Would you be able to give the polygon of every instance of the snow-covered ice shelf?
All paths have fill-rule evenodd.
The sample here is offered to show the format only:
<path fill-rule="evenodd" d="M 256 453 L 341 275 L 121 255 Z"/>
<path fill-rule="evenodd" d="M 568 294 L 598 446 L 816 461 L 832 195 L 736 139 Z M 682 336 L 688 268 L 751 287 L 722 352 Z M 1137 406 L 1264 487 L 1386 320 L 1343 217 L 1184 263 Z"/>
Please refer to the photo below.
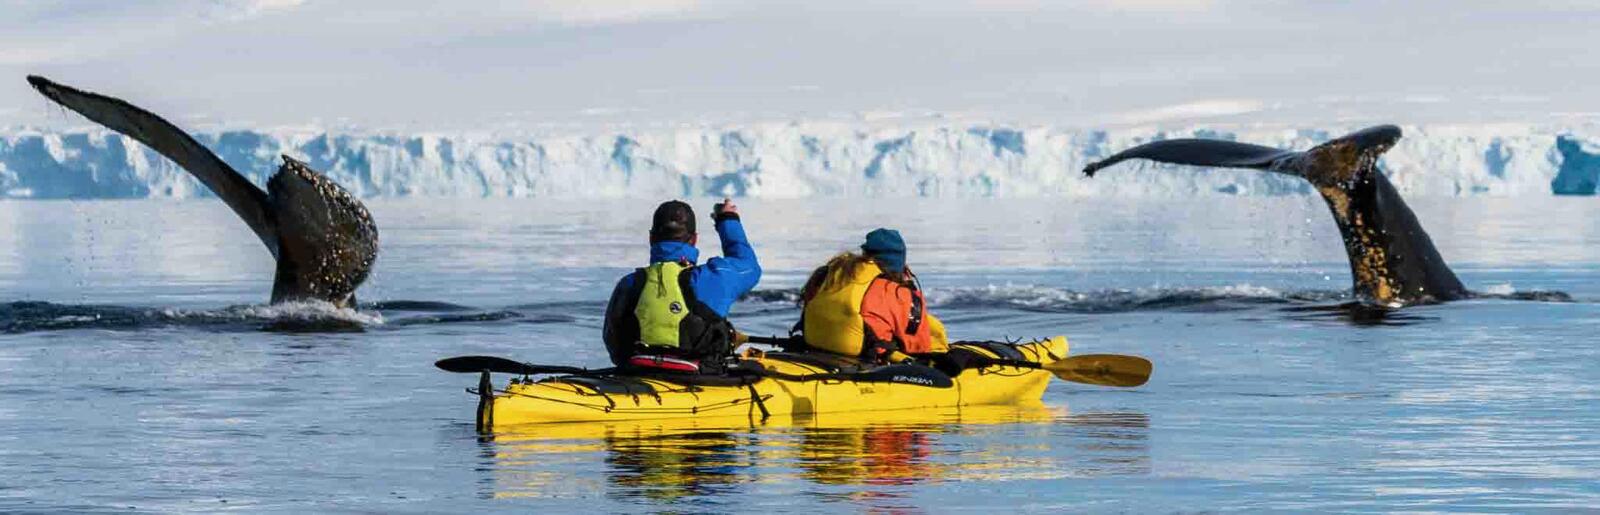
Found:
<path fill-rule="evenodd" d="M 238 130 L 198 134 L 200 141 L 260 185 L 276 168 L 279 153 L 300 157 L 359 195 L 369 197 L 431 196 L 452 197 L 666 197 L 732 195 L 763 197 L 1060 197 L 1110 195 L 1184 196 L 1311 194 L 1305 181 L 1256 171 L 1182 170 L 1132 163 L 1087 180 L 1079 172 L 1085 163 L 1145 141 L 1204 136 L 1301 150 L 1359 127 L 1225 129 L 1201 127 L 1100 130 L 1053 128 L 964 127 L 866 128 L 834 123 L 776 123 L 751 126 L 525 138 L 463 134 L 356 133 L 310 129 Z M 1593 195 L 1600 180 L 1600 128 L 1498 124 L 1465 126 L 1407 126 L 1401 143 L 1385 156 L 1384 166 L 1397 186 L 1407 195 Z M 15 128 L 0 134 L 0 197 L 65 198 L 199 197 L 210 193 L 172 163 L 132 140 L 101 129 L 57 132 Z"/>

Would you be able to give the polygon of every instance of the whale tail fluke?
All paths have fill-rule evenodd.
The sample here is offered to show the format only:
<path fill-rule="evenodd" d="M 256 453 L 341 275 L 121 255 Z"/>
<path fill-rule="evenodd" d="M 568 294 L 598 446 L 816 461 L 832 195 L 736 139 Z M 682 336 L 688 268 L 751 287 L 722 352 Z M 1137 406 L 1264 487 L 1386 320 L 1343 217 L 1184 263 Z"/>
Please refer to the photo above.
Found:
<path fill-rule="evenodd" d="M 376 225 L 365 206 L 337 183 L 287 155 L 279 171 L 268 180 L 266 191 L 255 185 L 182 130 L 158 116 L 119 99 L 73 88 L 38 76 L 28 76 L 27 81 L 44 96 L 96 122 L 143 143 L 178 164 L 219 196 L 256 234 L 278 261 L 271 302 L 316 299 L 342 306 L 353 306 L 355 289 L 366 279 L 377 256 L 378 236 Z"/>
<path fill-rule="evenodd" d="M 276 257 L 278 251 L 276 223 L 267 204 L 267 194 L 186 133 L 161 117 L 119 99 L 77 89 L 33 74 L 26 78 L 32 87 L 48 98 L 106 127 L 135 139 L 170 159 L 189 172 L 216 194 L 248 225 Z"/>
<path fill-rule="evenodd" d="M 1393 125 L 1383 125 L 1364 129 L 1324 143 L 1303 152 L 1229 141 L 1200 139 L 1175 139 L 1151 142 L 1128 149 L 1086 166 L 1083 171 L 1090 176 L 1102 169 L 1130 159 L 1142 159 L 1164 163 L 1211 167 L 1257 169 L 1299 176 L 1319 185 L 1323 185 L 1353 179 L 1364 173 L 1375 169 L 1378 157 L 1392 147 L 1401 136 L 1400 128 Z"/>
<path fill-rule="evenodd" d="M 1166 163 L 1214 167 L 1268 169 L 1279 160 L 1299 153 L 1275 148 L 1237 142 L 1199 139 L 1174 139 L 1154 142 L 1132 148 L 1086 166 L 1083 171 L 1087 175 L 1092 176 L 1102 169 L 1130 159 L 1143 159 Z"/>
<path fill-rule="evenodd" d="M 1463 298 L 1469 294 L 1448 267 L 1410 208 L 1378 166 L 1379 157 L 1397 143 L 1402 131 L 1391 124 L 1364 129 L 1300 152 L 1226 141 L 1183 139 L 1159 141 L 1137 146 L 1085 166 L 1084 173 L 1091 176 L 1097 171 L 1128 159 L 1144 159 L 1166 163 L 1203 166 L 1256 169 L 1298 176 L 1310 182 L 1327 203 L 1341 231 L 1352 270 L 1355 293 L 1368 302 L 1390 306 Z"/>

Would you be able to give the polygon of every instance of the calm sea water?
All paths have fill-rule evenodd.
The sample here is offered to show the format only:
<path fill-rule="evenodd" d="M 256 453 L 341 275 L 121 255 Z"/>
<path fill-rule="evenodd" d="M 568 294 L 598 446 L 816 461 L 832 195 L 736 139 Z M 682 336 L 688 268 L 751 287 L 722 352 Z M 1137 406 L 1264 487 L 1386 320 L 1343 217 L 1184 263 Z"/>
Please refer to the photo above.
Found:
<path fill-rule="evenodd" d="M 898 226 L 911 244 L 911 261 L 956 337 L 993 339 L 1067 334 L 1075 352 L 1139 353 L 1158 365 L 1152 382 L 1132 391 L 1053 383 L 1041 409 L 976 409 L 781 420 L 538 428 L 479 439 L 472 427 L 474 377 L 439 372 L 431 362 L 452 355 L 491 354 L 550 364 L 603 365 L 599 314 L 614 278 L 645 260 L 645 224 L 654 201 L 376 201 L 383 251 L 357 314 L 311 306 L 266 307 L 273 262 L 245 226 L 218 202 L 0 202 L 0 511 L 543 512 L 906 511 L 1150 511 L 1222 509 L 1519 511 L 1600 506 L 1600 203 L 1593 198 L 1412 200 L 1427 229 L 1468 286 L 1492 298 L 1407 309 L 1389 318 L 1359 322 L 1320 308 L 1345 302 L 1349 276 L 1335 228 L 1318 198 L 1219 198 L 1198 200 L 1056 199 L 939 202 L 749 201 L 744 216 L 767 272 L 758 296 L 736 308 L 735 322 L 754 334 L 782 332 L 797 314 L 784 299 L 809 269 L 878 225 Z M 333 317 L 361 324 L 361 332 L 289 332 L 266 330 Z"/>

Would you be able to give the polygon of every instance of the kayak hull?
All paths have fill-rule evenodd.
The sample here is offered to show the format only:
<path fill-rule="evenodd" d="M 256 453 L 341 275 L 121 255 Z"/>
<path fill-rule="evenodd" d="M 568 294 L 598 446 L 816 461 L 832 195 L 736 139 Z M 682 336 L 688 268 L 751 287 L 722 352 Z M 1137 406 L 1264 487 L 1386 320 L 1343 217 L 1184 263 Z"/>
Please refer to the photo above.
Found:
<path fill-rule="evenodd" d="M 513 379 L 504 389 L 480 393 L 478 418 L 480 430 L 489 431 L 501 427 L 526 424 L 640 420 L 734 416 L 765 417 L 885 410 L 904 410 L 979 405 L 1037 404 L 1052 376 L 1049 372 L 1033 368 L 996 365 L 963 370 L 948 387 L 927 386 L 920 378 L 895 376 L 893 382 L 865 382 L 846 379 L 796 380 L 765 377 L 738 385 L 690 385 L 650 378 L 629 378 L 625 381 L 598 382 L 571 377 L 550 378 L 538 381 Z M 1068 356 L 1068 342 L 1061 336 L 996 348 L 994 344 L 952 344 L 986 356 L 1045 364 Z M 781 358 L 776 355 L 753 358 L 770 371 L 796 376 L 832 372 L 819 364 Z M 480 383 L 480 392 L 490 385 Z"/>

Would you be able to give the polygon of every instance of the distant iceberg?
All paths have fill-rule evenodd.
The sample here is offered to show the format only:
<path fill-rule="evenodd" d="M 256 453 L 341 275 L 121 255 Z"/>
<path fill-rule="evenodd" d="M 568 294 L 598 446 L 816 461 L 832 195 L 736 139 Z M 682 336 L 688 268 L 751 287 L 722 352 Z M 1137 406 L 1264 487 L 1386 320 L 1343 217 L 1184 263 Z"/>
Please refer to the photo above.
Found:
<path fill-rule="evenodd" d="M 965 127 L 865 128 L 836 123 L 782 123 L 751 126 L 525 138 L 456 134 L 357 133 L 306 129 L 242 130 L 201 133 L 197 139 L 258 184 L 277 168 L 279 153 L 299 157 L 364 197 L 682 197 L 727 195 L 761 197 L 1027 197 L 1249 195 L 1310 195 L 1306 182 L 1272 174 L 1223 170 L 1178 170 L 1136 163 L 1089 180 L 1078 173 L 1085 163 L 1139 143 L 1181 137 L 1221 138 L 1301 150 L 1357 127 L 1289 129 L 1221 129 L 1215 128 L 1091 130 L 1043 127 Z M 1406 136 L 1384 159 L 1395 185 L 1408 195 L 1507 196 L 1595 195 L 1600 176 L 1600 131 L 1589 129 L 1545 129 L 1522 124 L 1405 127 Z M 125 137 L 104 131 L 57 132 L 19 129 L 0 132 L 0 196 L 16 198 L 180 198 L 210 196 L 209 192 L 169 161 Z"/>

